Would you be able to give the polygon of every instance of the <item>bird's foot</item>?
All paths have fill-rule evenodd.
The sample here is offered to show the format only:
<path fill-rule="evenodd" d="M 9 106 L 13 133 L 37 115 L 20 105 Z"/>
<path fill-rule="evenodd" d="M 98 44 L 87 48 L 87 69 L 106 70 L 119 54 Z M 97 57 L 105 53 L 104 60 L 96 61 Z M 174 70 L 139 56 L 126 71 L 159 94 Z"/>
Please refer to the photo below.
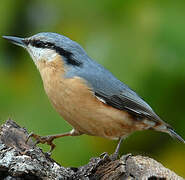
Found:
<path fill-rule="evenodd" d="M 98 165 L 102 165 L 106 163 L 111 161 L 110 157 L 107 152 L 102 152 L 104 153 L 100 154 L 99 159 L 100 157 L 100 160 L 98 164 Z"/>
<path fill-rule="evenodd" d="M 105 161 L 109 159 L 110 159 L 110 158 L 107 152 L 102 152 L 104 153 L 100 154 L 100 158 Z"/>
<path fill-rule="evenodd" d="M 119 153 L 115 152 L 116 153 L 111 154 L 109 158 L 112 160 L 110 161 L 114 161 L 118 159 Z"/>
<path fill-rule="evenodd" d="M 106 152 L 102 152 L 104 153 L 100 154 L 100 158 L 104 161 L 113 161 L 117 160 L 119 155 L 118 152 L 113 153 L 115 154 L 108 155 L 108 153 Z"/>
<path fill-rule="evenodd" d="M 102 165 L 110 162 L 113 161 L 117 160 L 118 156 L 118 154 L 115 154 L 115 153 L 111 155 L 107 155 L 109 154 L 106 152 L 104 152 L 101 154 L 100 154 L 99 158 L 100 156 L 100 161 L 99 161 L 98 165 Z"/>
<path fill-rule="evenodd" d="M 37 144 L 42 143 L 40 144 L 45 144 L 45 143 L 49 145 L 50 145 L 50 149 L 49 152 L 45 153 L 49 156 L 51 155 L 51 153 L 56 146 L 53 142 L 53 140 L 57 137 L 54 135 L 46 136 L 42 136 L 35 134 L 33 132 L 29 134 L 26 140 L 26 144 L 31 137 L 35 139 L 36 141 L 34 145 L 35 146 Z"/>

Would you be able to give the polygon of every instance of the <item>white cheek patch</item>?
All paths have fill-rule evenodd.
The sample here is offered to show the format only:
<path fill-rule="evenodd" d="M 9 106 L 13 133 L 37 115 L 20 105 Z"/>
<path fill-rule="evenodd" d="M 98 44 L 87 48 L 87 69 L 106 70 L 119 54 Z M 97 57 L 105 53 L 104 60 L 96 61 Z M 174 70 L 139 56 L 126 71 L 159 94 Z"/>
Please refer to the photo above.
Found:
<path fill-rule="evenodd" d="M 38 60 L 43 60 L 50 61 L 54 60 L 57 55 L 56 51 L 51 49 L 43 48 L 38 48 L 30 46 L 29 45 L 27 49 L 29 53 L 34 61 L 35 62 L 40 61 Z"/>

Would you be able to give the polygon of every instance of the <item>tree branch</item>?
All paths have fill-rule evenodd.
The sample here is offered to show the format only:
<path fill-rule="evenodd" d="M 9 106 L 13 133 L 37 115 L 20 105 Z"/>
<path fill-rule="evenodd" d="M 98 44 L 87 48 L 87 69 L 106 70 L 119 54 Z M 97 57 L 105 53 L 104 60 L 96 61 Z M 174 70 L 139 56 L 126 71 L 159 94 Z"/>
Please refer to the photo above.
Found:
<path fill-rule="evenodd" d="M 102 158 L 99 157 L 91 159 L 88 164 L 81 167 L 75 168 L 66 168 L 59 165 L 56 161 L 52 159 L 46 154 L 40 148 L 35 146 L 31 139 L 29 140 L 27 144 L 25 143 L 28 133 L 26 129 L 19 126 L 11 120 L 7 120 L 1 127 L 0 132 L 0 179 L 5 180 L 11 180 L 34 179 L 38 180 L 42 179 L 47 180 L 62 179 L 71 180 L 76 179 L 87 180 L 91 179 L 92 180 L 100 179 L 101 180 L 116 180 L 120 179 L 125 180 L 139 179 L 148 180 L 146 179 L 152 180 L 159 179 L 163 180 L 168 179 L 176 179 L 180 180 L 184 179 L 180 177 L 173 172 L 166 168 L 156 161 L 150 158 L 141 156 L 124 155 L 119 159 L 115 161 L 111 161 L 108 155 L 106 155 Z"/>

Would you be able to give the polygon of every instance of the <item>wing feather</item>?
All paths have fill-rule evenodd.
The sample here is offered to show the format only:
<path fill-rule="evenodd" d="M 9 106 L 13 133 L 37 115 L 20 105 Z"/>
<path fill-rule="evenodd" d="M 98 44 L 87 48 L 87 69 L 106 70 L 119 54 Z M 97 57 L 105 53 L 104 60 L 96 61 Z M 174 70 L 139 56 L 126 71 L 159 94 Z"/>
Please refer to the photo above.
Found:
<path fill-rule="evenodd" d="M 139 103 L 133 99 L 129 98 L 129 97 L 122 94 L 118 95 L 114 95 L 110 96 L 104 93 L 99 91 L 100 92 L 95 92 L 95 95 L 100 98 L 103 99 L 106 103 L 107 104 L 111 106 L 120 110 L 125 110 L 138 117 L 151 119 L 152 120 L 158 122 L 158 121 L 162 121 L 156 113 L 151 109 L 149 109 L 144 106 L 140 103 Z"/>
<path fill-rule="evenodd" d="M 79 67 L 71 68 L 66 73 L 66 78 L 70 78 L 76 76 L 80 77 L 86 81 L 86 83 L 96 96 L 109 105 L 120 110 L 125 110 L 131 113 L 136 116 L 146 118 L 146 117 L 156 122 L 162 122 L 162 120 L 156 114 L 149 105 L 132 90 L 129 87 L 119 80 L 111 73 L 99 64 L 98 64 L 94 61 L 91 58 L 90 60 L 86 59 L 89 63 L 83 64 L 83 68 Z"/>

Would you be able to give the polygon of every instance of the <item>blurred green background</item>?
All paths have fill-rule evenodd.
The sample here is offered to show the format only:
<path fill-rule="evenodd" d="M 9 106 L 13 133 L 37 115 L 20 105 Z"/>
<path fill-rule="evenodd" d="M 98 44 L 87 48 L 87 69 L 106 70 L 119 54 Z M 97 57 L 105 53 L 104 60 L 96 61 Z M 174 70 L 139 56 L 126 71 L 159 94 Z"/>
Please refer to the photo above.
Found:
<path fill-rule="evenodd" d="M 30 36 L 39 32 L 55 32 L 63 34 L 80 43 L 85 49 L 89 55 L 107 68 L 121 80 L 127 84 L 145 99 L 164 120 L 173 126 L 180 135 L 185 138 L 185 36 L 185 0 L 180 0 L 176 1 L 170 0 L 157 1 L 151 0 L 100 0 L 73 0 L 69 1 L 59 0 L 52 1 L 48 0 L 34 0 L 30 1 L 20 0 L 0 0 L 0 35 L 12 35 L 24 37 Z M 71 128 L 55 111 L 51 105 L 44 91 L 41 79 L 39 74 L 27 52 L 22 49 L 11 44 L 1 38 L 0 41 L 0 123 L 2 123 L 9 117 L 13 118 L 16 122 L 25 127 L 30 131 L 43 135 L 59 133 L 69 131 Z M 185 146 L 172 139 L 169 135 L 163 133 L 148 131 L 134 133 L 122 143 L 121 150 L 122 154 L 130 153 L 149 156 L 155 159 L 182 176 L 185 176 Z M 110 153 L 114 151 L 117 142 L 100 138 L 83 135 L 78 137 L 66 137 L 55 141 L 57 147 L 54 151 L 52 157 L 65 166 L 79 166 L 88 162 L 90 157 L 97 156 L 106 151 Z M 46 144 L 42 146 L 46 152 L 49 148 Z"/>

